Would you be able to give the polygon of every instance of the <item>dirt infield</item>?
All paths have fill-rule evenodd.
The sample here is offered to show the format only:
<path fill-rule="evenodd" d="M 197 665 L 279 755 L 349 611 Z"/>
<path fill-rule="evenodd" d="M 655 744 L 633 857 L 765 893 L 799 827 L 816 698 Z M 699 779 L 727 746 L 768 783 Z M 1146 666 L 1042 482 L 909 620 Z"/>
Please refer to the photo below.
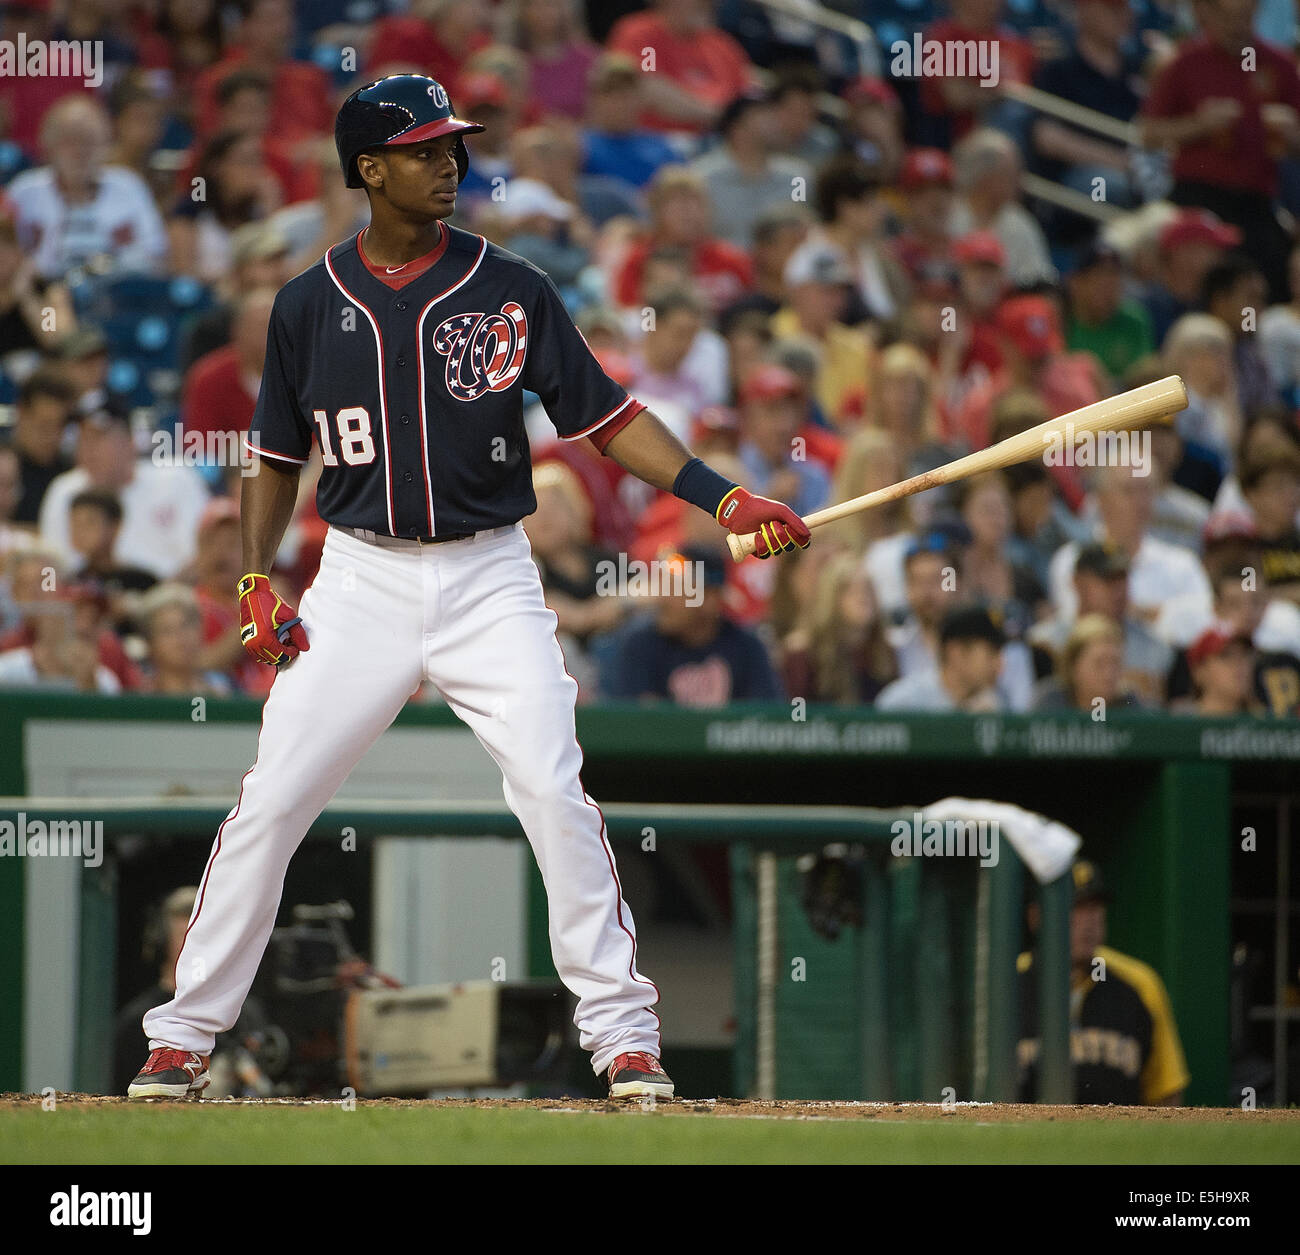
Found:
<path fill-rule="evenodd" d="M 356 1108 L 378 1109 L 509 1110 L 553 1113 L 695 1115 L 802 1120 L 869 1120 L 892 1121 L 945 1120 L 973 1123 L 1074 1122 L 1091 1121 L 1158 1123 L 1255 1123 L 1300 1125 L 1300 1109 L 1274 1109 L 1064 1106 L 993 1103 L 898 1103 L 876 1102 L 764 1101 L 729 1099 L 681 1099 L 653 1102 L 639 1100 L 452 1098 L 426 1099 L 355 1099 Z M 261 1108 L 339 1106 L 339 1100 L 284 1098 L 131 1101 L 123 1097 L 60 1092 L 56 1097 L 58 1105 L 101 1106 L 127 1105 L 179 1109 L 245 1107 Z M 7 1111 L 29 1110 L 43 1103 L 42 1095 L 0 1094 L 0 1117 Z"/>

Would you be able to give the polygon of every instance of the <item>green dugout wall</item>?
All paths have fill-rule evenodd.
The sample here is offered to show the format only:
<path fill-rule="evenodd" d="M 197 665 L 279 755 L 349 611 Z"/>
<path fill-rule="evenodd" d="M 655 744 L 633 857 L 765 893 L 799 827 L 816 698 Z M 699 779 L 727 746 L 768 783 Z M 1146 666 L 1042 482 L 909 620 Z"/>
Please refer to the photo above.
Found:
<path fill-rule="evenodd" d="M 1106 724 L 1065 716 L 886 716 L 870 710 L 809 710 L 805 721 L 778 706 L 734 706 L 719 712 L 611 706 L 579 711 L 587 791 L 606 802 L 872 807 L 907 811 L 948 795 L 1009 801 L 1052 816 L 1081 832 L 1088 855 L 1103 865 L 1114 890 L 1110 943 L 1154 965 L 1169 987 L 1193 1077 L 1189 1101 L 1218 1105 L 1228 1101 L 1229 863 L 1240 837 L 1232 825 L 1233 795 L 1295 797 L 1300 779 L 1300 728 L 1293 724 L 1114 715 Z M 957 937 L 963 921 L 944 909 L 943 884 L 898 867 L 871 882 L 865 926 L 831 944 L 813 935 L 802 917 L 792 856 L 775 863 L 782 955 L 797 954 L 839 980 L 776 983 L 777 1058 L 802 1061 L 776 1074 L 777 1096 L 931 1096 L 927 1040 L 944 1029 L 943 1017 L 905 1005 L 939 983 L 964 988 L 970 959 L 959 946 L 902 947 L 910 912 L 924 935 Z M 200 722 L 188 700 L 0 693 L 0 795 L 29 796 L 41 764 L 29 760 L 53 727 L 77 729 L 89 768 L 99 743 L 129 754 L 133 724 L 185 737 L 197 764 L 209 739 L 255 727 L 260 710 L 250 701 L 208 702 Z M 23 1007 L 29 905 L 22 859 L 0 857 L 0 1090 L 19 1089 L 23 1074 Z M 738 1035 L 736 1087 L 743 1092 L 752 1081 L 753 1019 L 744 1013 L 758 982 L 752 947 L 740 944 L 736 956 Z M 469 735 L 443 707 L 412 706 L 394 727 L 426 731 L 446 744 Z M 872 1073 L 873 1035 L 884 1022 L 903 1035 L 915 1067 Z M 753 848 L 732 851 L 739 940 L 754 926 L 746 880 L 754 875 Z M 529 889 L 528 947 L 535 975 L 545 974 L 545 905 L 534 876 Z M 79 907 L 86 936 L 110 926 L 107 903 L 86 892 Z M 910 992 L 885 1018 L 871 1010 L 884 982 Z M 1275 859 L 1277 834 L 1260 826 L 1255 837 L 1259 859 Z M 432 762 L 428 781 L 443 799 L 456 794 Z M 81 954 L 83 980 L 104 957 L 94 951 Z M 836 989 L 856 988 L 861 998 L 850 1007 Z"/>

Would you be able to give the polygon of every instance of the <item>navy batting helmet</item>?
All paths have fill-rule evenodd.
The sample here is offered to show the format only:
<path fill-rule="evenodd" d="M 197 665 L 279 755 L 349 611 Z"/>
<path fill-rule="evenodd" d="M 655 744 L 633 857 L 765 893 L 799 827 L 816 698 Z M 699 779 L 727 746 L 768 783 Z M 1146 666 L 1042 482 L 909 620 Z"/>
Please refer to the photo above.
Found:
<path fill-rule="evenodd" d="M 457 117 L 443 86 L 431 77 L 412 74 L 396 74 L 372 82 L 352 93 L 342 104 L 335 122 L 336 145 L 347 187 L 358 188 L 364 186 L 356 165 L 357 155 L 382 146 L 411 144 L 450 134 L 458 134 L 455 150 L 459 179 L 463 181 L 468 167 L 468 153 L 462 135 L 484 131 L 482 125 Z"/>

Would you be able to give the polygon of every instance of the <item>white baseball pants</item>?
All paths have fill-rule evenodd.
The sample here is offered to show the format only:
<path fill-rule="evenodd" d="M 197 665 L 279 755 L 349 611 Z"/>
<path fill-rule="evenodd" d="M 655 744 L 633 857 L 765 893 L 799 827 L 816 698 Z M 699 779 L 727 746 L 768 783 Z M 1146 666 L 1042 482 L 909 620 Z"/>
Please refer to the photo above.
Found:
<path fill-rule="evenodd" d="M 256 761 L 242 782 L 239 800 L 217 832 L 176 968 L 176 995 L 143 1017 L 151 1049 L 166 1047 L 205 1054 L 238 1017 L 274 926 L 288 863 L 309 828 L 355 765 L 427 678 L 502 768 L 505 800 L 519 819 L 538 863 L 548 893 L 552 955 L 560 978 L 578 999 L 575 1023 L 598 1076 L 624 1051 L 660 1052 L 657 988 L 636 970 L 635 924 L 624 900 L 601 813 L 582 787 L 574 717 L 577 683 L 568 675 L 522 524 L 433 546 L 405 540 L 371 544 L 337 528 L 329 529 L 318 574 L 299 606 L 311 647 L 278 673 L 264 707 Z"/>

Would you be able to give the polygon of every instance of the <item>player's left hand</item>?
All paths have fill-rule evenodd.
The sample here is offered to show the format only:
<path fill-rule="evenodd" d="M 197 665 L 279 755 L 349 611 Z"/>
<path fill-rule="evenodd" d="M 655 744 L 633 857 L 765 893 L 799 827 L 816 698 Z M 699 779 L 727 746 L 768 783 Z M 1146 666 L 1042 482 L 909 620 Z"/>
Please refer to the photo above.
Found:
<path fill-rule="evenodd" d="M 808 547 L 811 541 L 810 528 L 796 513 L 783 503 L 754 495 L 738 485 L 723 498 L 717 513 L 718 521 L 735 535 L 756 534 L 755 556 L 765 559 L 774 555 Z"/>
<path fill-rule="evenodd" d="M 265 574 L 247 574 L 240 579 L 237 586 L 241 622 L 240 635 L 241 643 L 255 660 L 278 667 L 309 648 L 306 632 L 294 608 L 282 600 L 271 587 L 269 579 Z"/>

